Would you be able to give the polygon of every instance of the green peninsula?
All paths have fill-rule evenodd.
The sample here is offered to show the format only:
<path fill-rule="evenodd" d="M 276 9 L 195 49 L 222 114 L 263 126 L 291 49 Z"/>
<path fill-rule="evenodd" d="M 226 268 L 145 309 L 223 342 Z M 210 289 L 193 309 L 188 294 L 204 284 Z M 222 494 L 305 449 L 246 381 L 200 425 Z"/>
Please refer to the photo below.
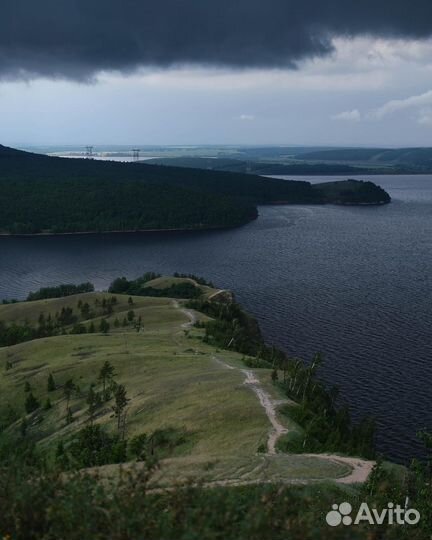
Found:
<path fill-rule="evenodd" d="M 356 204 L 381 204 L 390 202 L 390 197 L 385 191 L 371 182 L 347 181 L 313 185 L 302 181 L 289 181 L 239 173 L 149 165 L 138 163 L 121 163 L 81 159 L 68 159 L 30 153 L 0 146 L 0 234 L 37 234 L 177 230 L 197 230 L 240 226 L 258 217 L 257 206 L 269 204 L 318 204 L 333 203 Z"/>

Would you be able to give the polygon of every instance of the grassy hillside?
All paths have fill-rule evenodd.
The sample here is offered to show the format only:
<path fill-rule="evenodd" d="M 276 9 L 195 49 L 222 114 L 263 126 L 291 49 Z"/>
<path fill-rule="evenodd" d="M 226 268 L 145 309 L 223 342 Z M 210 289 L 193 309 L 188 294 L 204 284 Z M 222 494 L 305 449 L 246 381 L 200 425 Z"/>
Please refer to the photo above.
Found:
<path fill-rule="evenodd" d="M 153 480 L 159 484 L 169 484 L 181 478 L 204 478 L 208 481 L 256 481 L 264 478 L 293 479 L 337 478 L 351 473 L 351 465 L 342 461 L 323 459 L 318 456 L 284 455 L 267 455 L 265 451 L 271 426 L 266 412 L 256 394 L 245 382 L 243 357 L 235 352 L 221 351 L 203 340 L 204 330 L 190 326 L 193 321 L 205 321 L 209 318 L 201 313 L 185 309 L 177 299 L 118 295 L 113 305 L 111 293 L 86 293 L 62 298 L 33 301 L 0 306 L 0 319 L 4 325 L 25 324 L 33 326 L 69 308 L 87 330 L 94 325 L 93 333 L 73 334 L 74 325 L 64 325 L 60 334 L 0 348 L 0 390 L 2 397 L 0 416 L 4 437 L 20 437 L 24 421 L 26 426 L 25 437 L 45 449 L 51 460 L 60 441 L 67 443 L 89 423 L 87 398 L 90 387 L 99 388 L 98 374 L 105 361 L 110 362 L 115 370 L 117 383 L 125 386 L 129 399 L 127 414 L 127 438 L 159 432 L 169 440 L 161 447 L 162 467 Z M 111 399 L 98 410 L 95 421 L 110 433 L 117 432 Z M 285 401 L 279 389 L 270 383 L 270 370 L 261 370 L 255 373 L 263 390 L 273 399 Z M 173 283 L 192 282 L 191 278 L 158 278 L 147 283 L 152 287 L 171 287 Z M 30 391 L 41 407 L 26 413 L 24 406 Z M 297 432 L 300 428 L 287 417 L 280 415 L 280 424 Z M 68 404 L 64 388 L 71 379 L 76 386 Z M 204 298 L 218 290 L 201 286 Z M 98 331 L 102 319 L 110 325 L 107 332 Z M 90 315 L 81 316 L 82 305 L 90 305 Z M 112 305 L 112 312 L 102 314 L 105 305 Z M 55 388 L 48 388 L 50 374 L 55 382 Z M 67 422 L 68 405 L 74 420 Z M 127 320 L 131 310 L 134 314 L 133 320 Z M 49 399 L 50 407 L 44 407 Z"/>
<path fill-rule="evenodd" d="M 95 292 L 0 306 L 0 319 L 5 324 L 36 324 L 62 310 L 73 310 L 87 328 L 103 319 L 110 325 L 108 330 L 77 335 L 69 325 L 62 326 L 62 334 L 0 348 L 0 463 L 0 504 L 2 511 L 0 534 L 4 539 L 130 540 L 137 538 L 176 540 L 225 538 L 229 540 L 305 540 L 346 538 L 347 527 L 329 528 L 324 518 L 334 502 L 349 501 L 355 510 L 365 500 L 374 508 L 386 507 L 388 500 L 404 505 L 408 488 L 413 504 L 425 517 L 419 527 L 370 526 L 366 523 L 349 529 L 350 540 L 369 538 L 423 540 L 430 526 L 429 484 L 420 484 L 420 475 L 407 483 L 405 469 L 382 463 L 371 473 L 373 462 L 344 456 L 272 451 L 271 441 L 279 433 L 281 442 L 290 437 L 309 436 L 284 409 L 301 409 L 301 405 L 289 400 L 275 381 L 271 367 L 250 368 L 251 363 L 267 364 L 263 358 L 252 358 L 211 344 L 201 323 L 216 323 L 201 312 L 192 310 L 181 299 L 132 296 L 108 293 Z M 90 390 L 100 391 L 103 382 L 97 376 L 107 361 L 114 368 L 116 385 L 125 387 L 128 397 L 125 435 L 131 444 L 144 440 L 156 454 L 131 457 L 120 467 L 116 462 L 75 472 L 58 468 L 64 451 L 76 446 L 85 430 L 101 427 L 109 437 L 118 432 L 113 395 L 102 402 L 91 419 L 88 413 Z M 223 303 L 211 309 L 229 312 L 229 297 L 188 277 L 156 277 L 143 283 L 156 290 L 189 283 L 202 290 L 202 299 L 223 297 Z M 30 393 L 42 404 L 28 413 L 23 406 Z M 69 398 L 64 394 L 70 380 L 75 386 Z M 94 439 L 90 454 L 100 452 Z M 296 361 L 296 382 L 302 378 Z M 127 323 L 116 326 L 114 321 L 126 318 Z M 313 394 L 318 398 L 318 384 L 313 384 Z M 68 423 L 67 407 L 73 412 Z M 369 476 L 366 486 L 359 484 Z"/>

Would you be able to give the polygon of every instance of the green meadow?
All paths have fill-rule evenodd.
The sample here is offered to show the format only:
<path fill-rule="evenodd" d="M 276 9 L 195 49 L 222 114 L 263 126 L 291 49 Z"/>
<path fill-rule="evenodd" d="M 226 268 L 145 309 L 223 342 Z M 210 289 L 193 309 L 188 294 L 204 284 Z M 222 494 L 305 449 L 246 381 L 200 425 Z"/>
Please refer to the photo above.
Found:
<path fill-rule="evenodd" d="M 279 454 L 266 456 L 265 448 L 272 425 L 256 394 L 245 383 L 243 357 L 235 352 L 219 350 L 203 341 L 204 329 L 194 327 L 191 322 L 207 320 L 205 315 L 185 309 L 180 301 L 169 298 L 135 297 L 105 293 L 85 293 L 68 297 L 11 304 L 0 306 L 0 320 L 7 324 L 35 324 L 42 319 L 47 320 L 68 307 L 79 319 L 79 323 L 88 329 L 93 325 L 94 333 L 71 334 L 72 325 L 64 329 L 65 334 L 33 340 L 0 349 L 2 413 L 16 416 L 16 420 L 7 427 L 6 433 L 17 436 L 24 418 L 27 426 L 27 435 L 51 456 L 60 441 L 69 440 L 89 423 L 86 398 L 91 385 L 99 389 L 98 373 L 106 360 L 114 367 L 117 383 L 125 386 L 129 400 L 127 407 L 127 438 L 165 429 L 180 434 L 178 442 L 162 460 L 162 466 L 155 476 L 155 481 L 164 484 L 194 478 L 199 480 L 235 482 L 278 479 L 297 481 L 307 479 L 337 478 L 350 473 L 349 465 L 312 457 Z M 108 432 L 115 433 L 116 423 L 111 402 L 106 402 L 97 412 L 95 423 L 102 425 Z M 283 402 L 281 392 L 271 383 L 270 370 L 254 370 L 263 388 L 276 402 Z M 70 405 L 74 422 L 66 423 L 67 405 L 63 386 L 72 379 L 77 389 L 71 396 Z M 25 414 L 24 404 L 29 387 L 41 406 L 35 411 Z M 148 283 L 154 288 L 168 287 L 186 278 L 160 278 Z M 279 421 L 291 430 L 300 429 L 285 415 L 278 415 Z M 98 331 L 102 318 L 109 323 L 109 332 Z M 52 374 L 57 389 L 48 391 L 48 377 Z M 103 304 L 110 305 L 115 295 L 112 312 L 103 314 Z M 215 290 L 202 285 L 202 294 L 209 297 Z M 80 311 L 85 303 L 89 306 L 86 319 L 81 318 Z M 106 471 L 114 471 L 117 466 L 105 466 Z M 134 320 L 128 322 L 128 315 L 133 310 Z M 43 407 L 49 399 L 51 408 Z"/>

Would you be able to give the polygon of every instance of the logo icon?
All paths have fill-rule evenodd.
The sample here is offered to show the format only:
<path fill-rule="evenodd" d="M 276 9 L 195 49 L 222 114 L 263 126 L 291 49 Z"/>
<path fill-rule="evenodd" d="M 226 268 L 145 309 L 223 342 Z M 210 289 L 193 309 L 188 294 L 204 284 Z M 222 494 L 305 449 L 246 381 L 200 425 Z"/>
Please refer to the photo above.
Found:
<path fill-rule="evenodd" d="M 344 502 L 340 504 L 332 504 L 332 511 L 328 512 L 326 516 L 326 520 L 328 525 L 332 527 L 338 526 L 342 523 L 343 525 L 347 526 L 351 525 L 353 521 L 350 515 L 352 511 L 352 507 L 350 503 Z"/>

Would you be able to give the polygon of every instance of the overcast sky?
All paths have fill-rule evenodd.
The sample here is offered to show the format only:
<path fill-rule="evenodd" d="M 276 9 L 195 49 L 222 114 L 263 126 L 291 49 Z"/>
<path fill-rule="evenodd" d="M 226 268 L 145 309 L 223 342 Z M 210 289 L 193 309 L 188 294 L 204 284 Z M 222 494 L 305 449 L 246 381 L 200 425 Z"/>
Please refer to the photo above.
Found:
<path fill-rule="evenodd" d="M 432 146 L 432 6 L 430 0 L 392 1 L 304 0 L 300 3 L 289 0 L 219 0 L 161 0 L 155 2 L 144 0 L 55 0 L 2 0 L 2 17 L 0 21 L 0 143 L 12 145 L 37 144 L 255 144 Z"/>

